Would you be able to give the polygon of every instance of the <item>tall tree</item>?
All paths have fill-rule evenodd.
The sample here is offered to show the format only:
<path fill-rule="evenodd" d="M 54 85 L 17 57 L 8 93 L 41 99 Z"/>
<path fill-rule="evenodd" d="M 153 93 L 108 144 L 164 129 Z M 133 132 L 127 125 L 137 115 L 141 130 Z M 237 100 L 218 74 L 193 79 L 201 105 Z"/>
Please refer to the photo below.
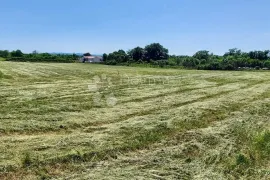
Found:
<path fill-rule="evenodd" d="M 164 48 L 161 44 L 157 43 L 152 43 L 154 44 L 147 45 L 145 48 L 145 58 L 147 61 L 154 60 L 159 60 L 168 59 L 169 56 L 168 53 L 169 52 L 168 49 Z"/>
<path fill-rule="evenodd" d="M 9 51 L 7 50 L 2 50 L 4 51 L 0 50 L 0 57 L 7 58 L 9 54 Z"/>
<path fill-rule="evenodd" d="M 10 53 L 12 57 L 22 57 L 23 56 L 23 52 L 22 54 L 21 50 L 15 50 L 17 51 L 13 51 Z"/>
<path fill-rule="evenodd" d="M 108 56 L 105 52 L 103 55 L 103 61 L 106 62 L 108 57 Z"/>
<path fill-rule="evenodd" d="M 266 51 L 250 51 L 248 54 L 251 59 L 266 60 L 269 58 L 269 53 L 270 51 L 268 50 L 264 50 Z"/>
<path fill-rule="evenodd" d="M 202 50 L 197 52 L 192 56 L 197 59 L 201 60 L 205 59 L 203 60 L 209 60 L 210 54 L 209 56 L 209 51 L 205 50 Z"/>
<path fill-rule="evenodd" d="M 230 48 L 228 53 L 227 51 L 224 55 L 225 57 L 228 56 L 240 56 L 242 54 L 241 50 L 236 48 L 232 48 L 231 50 Z"/>
<path fill-rule="evenodd" d="M 129 58 L 125 51 L 123 50 L 118 50 L 120 51 L 116 51 L 114 52 L 109 54 L 107 58 L 107 61 L 115 61 L 117 63 L 121 63 L 126 62 L 130 59 Z"/>
<path fill-rule="evenodd" d="M 37 55 L 38 53 L 37 49 L 36 51 L 35 49 L 32 53 L 33 55 Z"/>
<path fill-rule="evenodd" d="M 137 47 L 133 49 L 128 52 L 128 54 L 132 59 L 136 61 L 141 60 L 144 58 L 144 49 L 140 47 Z"/>

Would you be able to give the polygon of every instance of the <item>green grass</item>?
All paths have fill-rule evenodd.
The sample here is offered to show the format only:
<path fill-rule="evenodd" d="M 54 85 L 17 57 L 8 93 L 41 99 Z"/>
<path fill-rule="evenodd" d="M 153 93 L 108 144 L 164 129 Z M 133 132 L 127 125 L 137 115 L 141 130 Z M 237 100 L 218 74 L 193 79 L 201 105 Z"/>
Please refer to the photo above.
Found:
<path fill-rule="evenodd" d="M 255 149 L 258 153 L 260 158 L 265 159 L 269 159 L 270 157 L 270 131 L 268 130 L 266 131 L 260 132 L 256 137 L 255 135 L 254 142 Z"/>
<path fill-rule="evenodd" d="M 235 155 L 233 154 L 229 156 L 224 160 L 225 168 L 225 172 L 230 174 L 237 178 L 241 178 L 244 174 L 246 177 L 251 176 L 255 176 L 260 178 L 264 178 L 269 177 L 269 164 L 268 164 L 270 156 L 269 157 L 270 147 L 270 137 L 269 126 L 267 129 L 263 126 L 251 126 L 247 124 L 238 124 L 231 129 L 233 129 L 233 133 L 237 139 L 238 142 L 236 146 L 236 150 Z"/>
<path fill-rule="evenodd" d="M 208 71 L 110 66 L 94 64 L 21 63 L 7 62 L 0 62 L 0 136 L 0 150 L 1 154 L 0 163 L 0 179 L 113 179 L 139 178 L 150 179 L 217 179 L 244 178 L 257 179 L 269 177 L 269 127 L 270 74 L 266 72 Z M 94 90 L 89 88 L 94 83 Z"/>

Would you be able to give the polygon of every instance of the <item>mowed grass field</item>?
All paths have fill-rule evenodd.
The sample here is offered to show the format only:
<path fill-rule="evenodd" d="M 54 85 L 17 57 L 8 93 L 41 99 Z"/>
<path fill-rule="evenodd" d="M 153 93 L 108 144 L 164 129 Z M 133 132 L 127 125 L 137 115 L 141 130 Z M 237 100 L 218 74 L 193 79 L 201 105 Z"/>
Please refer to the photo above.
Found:
<path fill-rule="evenodd" d="M 269 161 L 270 147 L 270 72 L 209 71 L 139 68 L 86 64 L 24 63 L 0 62 L 0 179 L 179 179 L 270 179 L 270 165 Z"/>

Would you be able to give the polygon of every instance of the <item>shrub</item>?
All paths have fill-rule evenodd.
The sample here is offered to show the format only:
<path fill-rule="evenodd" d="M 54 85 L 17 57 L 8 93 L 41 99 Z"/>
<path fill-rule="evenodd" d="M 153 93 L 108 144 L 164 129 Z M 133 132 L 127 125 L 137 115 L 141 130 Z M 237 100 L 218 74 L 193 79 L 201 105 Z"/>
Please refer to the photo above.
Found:
<path fill-rule="evenodd" d="M 264 62 L 264 66 L 265 68 L 269 68 L 270 70 L 270 60 Z"/>
<path fill-rule="evenodd" d="M 60 57 L 55 57 L 52 56 L 48 57 L 13 57 L 5 59 L 8 61 L 23 62 L 50 62 L 67 63 L 71 63 L 75 62 L 75 59 L 66 58 Z"/>
<path fill-rule="evenodd" d="M 106 63 L 106 65 L 116 65 L 118 63 L 114 60 L 107 60 Z"/>

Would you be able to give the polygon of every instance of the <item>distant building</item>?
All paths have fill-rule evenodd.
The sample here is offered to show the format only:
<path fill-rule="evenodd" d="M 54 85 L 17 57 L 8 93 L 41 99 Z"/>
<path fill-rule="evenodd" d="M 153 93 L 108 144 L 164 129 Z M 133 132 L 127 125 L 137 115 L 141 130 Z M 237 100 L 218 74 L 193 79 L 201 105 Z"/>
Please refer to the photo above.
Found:
<path fill-rule="evenodd" d="M 103 62 L 103 57 L 99 56 L 82 56 L 84 57 L 80 58 L 80 62 L 87 63 L 99 63 Z"/>

